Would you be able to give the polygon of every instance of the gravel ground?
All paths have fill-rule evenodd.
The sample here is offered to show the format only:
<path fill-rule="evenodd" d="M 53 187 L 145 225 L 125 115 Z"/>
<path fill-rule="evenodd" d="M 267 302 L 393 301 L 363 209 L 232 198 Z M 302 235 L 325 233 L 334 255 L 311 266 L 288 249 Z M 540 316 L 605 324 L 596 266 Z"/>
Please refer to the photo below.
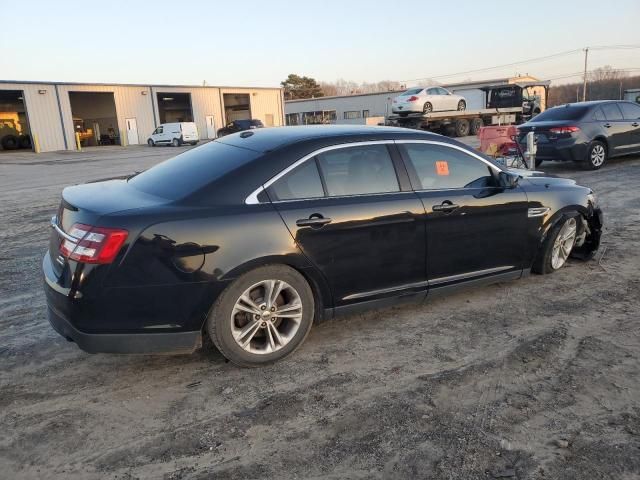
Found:
<path fill-rule="evenodd" d="M 582 172 L 572 165 L 544 164 L 541 169 L 594 187 L 606 215 L 602 249 L 591 262 L 572 261 L 559 272 L 475 290 L 412 307 L 399 307 L 327 321 L 315 326 L 303 347 L 288 360 L 266 368 L 245 370 L 226 363 L 210 344 L 192 356 L 125 356 L 85 354 L 53 332 L 47 323 L 39 267 L 47 245 L 48 225 L 64 185 L 129 173 L 174 155 L 179 149 L 138 147 L 122 148 L 105 147 L 80 153 L 0 154 L 0 448 L 0 478 L 113 479 L 243 479 L 288 478 L 411 479 L 640 479 L 640 256 L 640 157 L 615 160 L 598 172 Z"/>

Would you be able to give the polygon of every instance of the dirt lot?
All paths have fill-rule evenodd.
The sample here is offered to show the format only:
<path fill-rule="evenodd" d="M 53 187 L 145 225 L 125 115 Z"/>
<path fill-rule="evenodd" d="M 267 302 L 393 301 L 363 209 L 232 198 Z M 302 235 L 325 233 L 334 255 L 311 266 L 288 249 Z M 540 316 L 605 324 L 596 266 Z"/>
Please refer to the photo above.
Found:
<path fill-rule="evenodd" d="M 245 370 L 227 363 L 210 345 L 190 357 L 87 355 L 54 333 L 47 323 L 39 267 L 49 233 L 47 223 L 57 206 L 62 186 L 145 168 L 176 153 L 177 149 L 111 148 L 80 153 L 0 155 L 0 477 L 79 479 L 110 478 L 223 479 L 307 478 L 472 479 L 499 478 L 538 479 L 640 479 L 640 158 L 614 160 L 599 172 L 582 172 L 572 165 L 550 164 L 541 168 L 557 175 L 573 177 L 596 190 L 607 219 L 603 246 L 595 260 L 585 263 L 574 261 L 555 274 L 476 290 L 413 307 L 396 308 L 328 321 L 316 326 L 303 347 L 290 359 L 268 368 Z"/>

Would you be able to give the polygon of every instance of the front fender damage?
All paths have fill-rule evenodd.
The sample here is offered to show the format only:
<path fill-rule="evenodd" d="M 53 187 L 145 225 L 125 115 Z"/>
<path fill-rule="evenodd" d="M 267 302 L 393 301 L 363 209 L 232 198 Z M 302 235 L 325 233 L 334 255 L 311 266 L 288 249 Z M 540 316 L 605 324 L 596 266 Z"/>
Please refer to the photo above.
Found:
<path fill-rule="evenodd" d="M 580 219 L 579 232 L 573 249 L 571 253 L 571 257 L 583 260 L 588 260 L 592 258 L 599 247 L 601 238 L 603 222 L 603 216 L 602 211 L 598 208 L 594 208 L 587 217 L 580 215 Z"/>

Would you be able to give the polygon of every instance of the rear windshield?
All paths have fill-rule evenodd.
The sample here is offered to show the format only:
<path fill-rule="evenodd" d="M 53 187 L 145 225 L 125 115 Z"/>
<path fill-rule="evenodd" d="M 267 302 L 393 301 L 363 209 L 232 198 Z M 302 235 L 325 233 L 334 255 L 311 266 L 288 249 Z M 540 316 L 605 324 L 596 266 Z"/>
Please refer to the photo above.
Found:
<path fill-rule="evenodd" d="M 582 106 L 559 106 L 547 110 L 538 115 L 534 119 L 535 122 L 542 121 L 567 120 L 578 120 L 582 118 L 590 107 Z"/>
<path fill-rule="evenodd" d="M 163 162 L 130 179 L 129 183 L 138 190 L 167 199 L 175 200 L 183 198 L 198 190 L 237 168 L 258 157 L 262 153 L 221 143 L 215 140 L 205 145 L 195 148 Z"/>
<path fill-rule="evenodd" d="M 263 125 L 261 121 L 262 120 L 252 120 L 250 121 L 251 125 L 256 126 L 261 126 Z"/>
<path fill-rule="evenodd" d="M 414 88 L 416 89 L 412 89 L 408 90 L 401 94 L 401 96 L 417 95 L 418 94 L 424 89 L 420 88 Z"/>

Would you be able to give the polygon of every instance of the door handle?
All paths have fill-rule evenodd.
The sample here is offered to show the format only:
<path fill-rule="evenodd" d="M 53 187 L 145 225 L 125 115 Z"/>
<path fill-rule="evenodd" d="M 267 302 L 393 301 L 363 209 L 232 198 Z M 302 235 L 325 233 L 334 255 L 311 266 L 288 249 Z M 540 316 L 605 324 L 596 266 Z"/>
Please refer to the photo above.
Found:
<path fill-rule="evenodd" d="M 638 127 L 640 124 L 637 122 L 635 122 L 631 124 L 633 127 Z"/>
<path fill-rule="evenodd" d="M 331 222 L 333 220 L 330 218 L 326 218 L 318 214 L 312 214 L 309 218 L 303 219 L 298 219 L 295 224 L 300 227 L 308 226 L 314 228 L 320 228 L 325 225 Z"/>
<path fill-rule="evenodd" d="M 605 128 L 610 128 L 611 126 L 611 124 L 609 123 L 607 123 L 603 125 Z"/>
<path fill-rule="evenodd" d="M 452 204 L 451 202 L 447 201 L 446 201 L 441 204 L 432 206 L 432 210 L 435 212 L 449 212 L 454 211 L 454 210 L 459 208 L 460 206 L 456 204 Z"/>

